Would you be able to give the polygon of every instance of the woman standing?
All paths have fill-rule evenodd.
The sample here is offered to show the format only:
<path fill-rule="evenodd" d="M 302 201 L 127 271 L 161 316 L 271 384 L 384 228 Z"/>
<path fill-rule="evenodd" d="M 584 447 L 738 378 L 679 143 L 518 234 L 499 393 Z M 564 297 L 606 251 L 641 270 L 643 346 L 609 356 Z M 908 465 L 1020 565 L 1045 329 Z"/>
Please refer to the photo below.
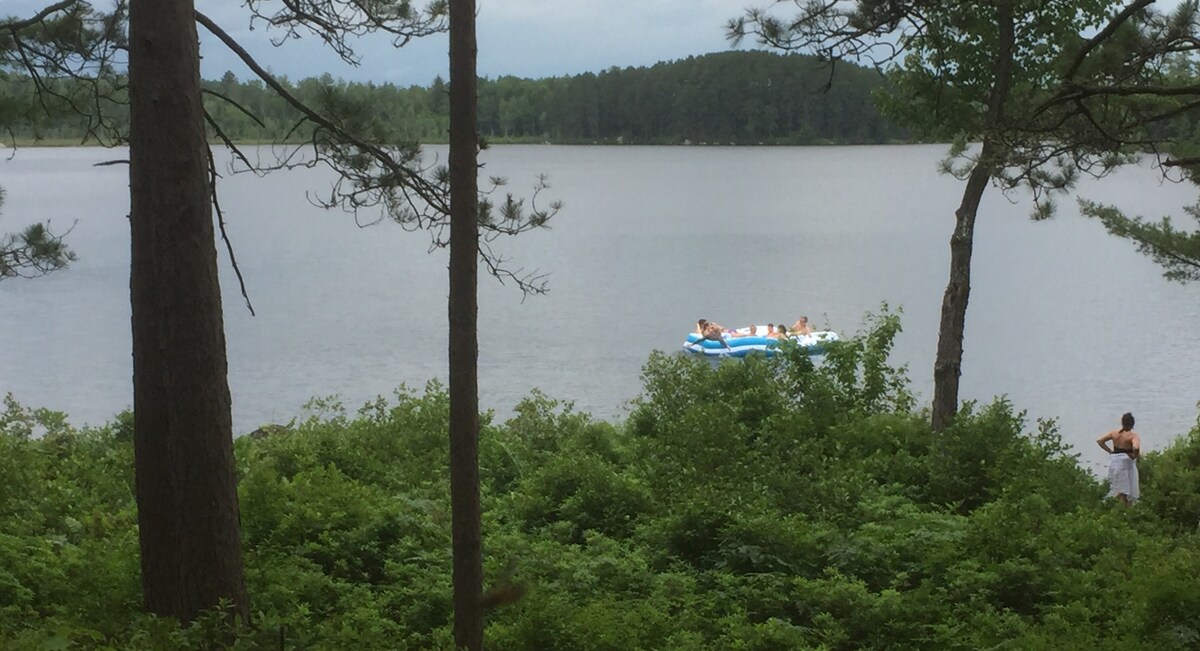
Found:
<path fill-rule="evenodd" d="M 1140 454 L 1140 436 L 1133 430 L 1134 418 L 1131 413 L 1125 413 L 1121 420 L 1121 429 L 1110 432 L 1097 439 L 1098 445 L 1111 455 L 1110 460 L 1108 478 L 1110 486 L 1108 497 L 1116 497 L 1127 506 L 1137 501 L 1140 495 L 1139 488 L 1139 477 L 1136 461 Z M 1107 445 L 1111 441 L 1111 447 Z"/>

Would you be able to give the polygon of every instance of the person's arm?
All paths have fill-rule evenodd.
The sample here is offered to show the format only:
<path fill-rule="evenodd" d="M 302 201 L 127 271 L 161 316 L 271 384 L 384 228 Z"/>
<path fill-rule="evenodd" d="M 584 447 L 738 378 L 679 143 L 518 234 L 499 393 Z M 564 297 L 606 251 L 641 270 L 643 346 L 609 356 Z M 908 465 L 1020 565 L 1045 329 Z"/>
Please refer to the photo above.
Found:
<path fill-rule="evenodd" d="M 1130 455 L 1132 458 L 1137 459 L 1140 457 L 1140 444 L 1141 446 L 1140 436 L 1134 433 L 1131 441 L 1131 446 L 1133 451 Z"/>
<path fill-rule="evenodd" d="M 1097 444 L 1107 453 L 1112 454 L 1112 450 L 1106 443 L 1113 439 L 1113 433 L 1109 432 L 1100 437 L 1096 440 Z"/>

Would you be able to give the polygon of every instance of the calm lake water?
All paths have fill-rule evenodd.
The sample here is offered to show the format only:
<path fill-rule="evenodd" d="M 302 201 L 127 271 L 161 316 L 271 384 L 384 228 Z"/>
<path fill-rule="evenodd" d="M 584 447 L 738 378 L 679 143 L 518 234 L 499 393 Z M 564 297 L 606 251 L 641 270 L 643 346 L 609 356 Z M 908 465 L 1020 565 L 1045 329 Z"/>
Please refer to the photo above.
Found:
<path fill-rule="evenodd" d="M 549 230 L 496 243 L 519 266 L 549 272 L 551 294 L 529 299 L 485 276 L 481 281 L 481 402 L 502 417 L 535 386 L 602 419 L 621 419 L 640 388 L 640 369 L 652 349 L 675 351 L 697 316 L 731 325 L 809 317 L 816 325 L 851 334 L 884 302 L 902 307 L 904 328 L 893 360 L 909 365 L 914 388 L 928 403 L 940 305 L 948 268 L 948 240 L 962 185 L 934 171 L 945 147 L 740 148 L 499 146 L 485 152 L 485 175 L 508 176 L 512 192 L 524 192 L 543 171 L 566 206 Z M 1154 263 L 1077 213 L 1073 199 L 1063 199 L 1056 220 L 1032 224 L 1028 200 L 989 189 L 979 218 L 961 397 L 985 401 L 1004 393 L 1032 418 L 1057 417 L 1064 436 L 1094 468 L 1104 455 L 1090 442 L 1131 410 L 1149 447 L 1160 447 L 1195 424 L 1200 393 L 1200 287 L 1167 283 Z M 219 185 L 228 226 L 258 317 L 249 316 L 221 250 L 235 429 L 242 432 L 299 415 L 309 397 L 338 394 L 351 409 L 380 394 L 446 377 L 446 251 L 428 252 L 428 237 L 386 223 L 360 229 L 349 215 L 313 208 L 305 193 L 327 190 L 332 176 L 321 169 L 258 177 L 236 174 Z M 0 283 L 0 392 L 12 392 L 21 403 L 67 411 L 76 423 L 101 423 L 132 402 L 128 275 L 127 169 L 92 165 L 126 153 L 93 149 L 24 149 L 0 165 L 0 184 L 8 190 L 0 232 L 46 217 L 61 229 L 78 220 L 69 241 L 81 258 L 69 271 L 34 281 Z M 1162 183 L 1154 170 L 1134 168 L 1080 187 L 1079 194 L 1158 218 L 1195 201 L 1195 187 Z"/>

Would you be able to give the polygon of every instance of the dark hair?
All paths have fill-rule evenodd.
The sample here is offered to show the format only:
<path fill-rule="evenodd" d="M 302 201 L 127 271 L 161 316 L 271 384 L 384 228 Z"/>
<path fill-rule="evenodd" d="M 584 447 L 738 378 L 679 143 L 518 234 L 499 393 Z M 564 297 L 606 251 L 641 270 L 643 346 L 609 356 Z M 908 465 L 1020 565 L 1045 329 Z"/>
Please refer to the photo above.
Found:
<path fill-rule="evenodd" d="M 708 323 L 709 322 L 705 319 L 701 318 L 702 319 L 698 319 L 697 323 L 702 326 Z"/>
<path fill-rule="evenodd" d="M 1130 431 L 1134 427 L 1135 421 L 1134 417 L 1131 413 L 1127 412 L 1121 416 L 1122 431 Z"/>
<path fill-rule="evenodd" d="M 777 327 L 779 331 L 785 334 L 789 331 L 788 330 L 786 326 L 782 324 L 778 324 Z"/>

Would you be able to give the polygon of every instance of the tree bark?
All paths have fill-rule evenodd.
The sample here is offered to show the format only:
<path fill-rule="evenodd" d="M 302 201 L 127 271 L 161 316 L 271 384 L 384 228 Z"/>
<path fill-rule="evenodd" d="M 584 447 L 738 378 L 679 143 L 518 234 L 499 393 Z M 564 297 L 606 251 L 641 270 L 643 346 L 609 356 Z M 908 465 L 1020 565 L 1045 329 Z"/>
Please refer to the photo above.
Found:
<path fill-rule="evenodd" d="M 960 205 L 955 214 L 955 228 L 950 241 L 951 255 L 949 280 L 943 298 L 934 372 L 934 393 L 932 405 L 932 429 L 940 433 L 949 425 L 957 411 L 966 313 L 969 299 L 974 227 L 980 202 L 990 177 L 990 168 L 984 164 L 993 146 L 986 141 L 979 160 L 969 176 Z"/>
<path fill-rule="evenodd" d="M 236 614 L 248 619 L 248 604 L 244 585 L 223 318 L 218 278 L 199 76 L 199 57 L 193 1 L 133 0 L 130 4 L 129 87 L 130 106 L 131 274 L 135 465 L 144 604 L 148 611 L 189 622 L 224 598 L 233 602 Z"/>
<path fill-rule="evenodd" d="M 955 228 L 950 241 L 951 254 L 949 279 L 943 300 L 934 370 L 934 392 L 932 404 L 931 425 L 934 432 L 941 432 L 952 422 L 958 407 L 966 312 L 969 300 L 974 228 L 981 199 L 1000 156 L 996 151 L 997 145 L 993 134 L 1000 126 L 1004 116 L 1004 105 L 1009 95 L 1014 59 L 1014 21 L 1011 0 L 997 2 L 998 49 L 993 68 L 994 80 L 989 97 L 981 153 L 968 179 L 960 205 L 955 214 Z"/>
<path fill-rule="evenodd" d="M 449 18 L 450 40 L 450 99 L 449 170 L 451 216 L 448 313 L 449 317 L 450 478 L 452 515 L 454 634 L 457 648 L 478 651 L 483 645 L 481 515 L 478 458 L 477 293 L 478 251 L 478 151 L 475 0 L 451 0 Z"/>

